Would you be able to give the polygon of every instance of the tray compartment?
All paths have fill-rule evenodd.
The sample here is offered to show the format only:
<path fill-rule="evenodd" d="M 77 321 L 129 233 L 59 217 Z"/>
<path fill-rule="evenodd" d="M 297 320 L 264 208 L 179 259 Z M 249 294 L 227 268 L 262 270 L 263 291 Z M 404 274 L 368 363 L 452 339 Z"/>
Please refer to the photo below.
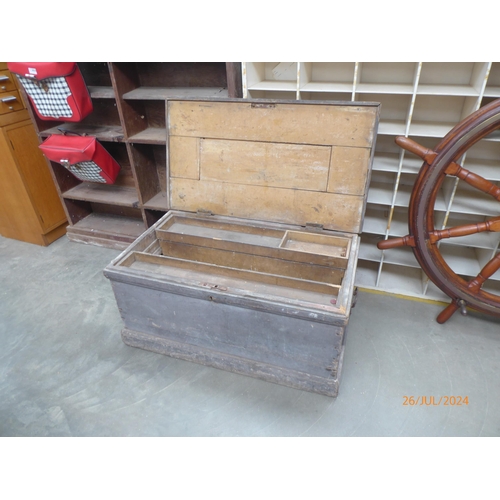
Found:
<path fill-rule="evenodd" d="M 156 233 L 161 246 L 168 252 L 166 242 L 175 242 L 246 253 L 298 262 L 305 262 L 321 266 L 329 266 L 339 269 L 346 269 L 350 246 L 350 237 L 324 236 L 320 234 L 267 227 L 246 223 L 229 222 L 176 215 L 170 218 L 158 227 Z M 287 233 L 293 234 L 295 239 L 289 243 L 292 248 L 286 248 Z M 302 239 L 305 252 L 293 242 Z M 314 248 L 318 248 L 321 252 L 315 253 Z"/>
<path fill-rule="evenodd" d="M 316 254 L 333 256 L 334 257 L 345 257 L 349 254 L 350 244 L 350 239 L 333 236 L 328 236 L 296 231 L 287 231 L 279 247 L 315 255 Z"/>

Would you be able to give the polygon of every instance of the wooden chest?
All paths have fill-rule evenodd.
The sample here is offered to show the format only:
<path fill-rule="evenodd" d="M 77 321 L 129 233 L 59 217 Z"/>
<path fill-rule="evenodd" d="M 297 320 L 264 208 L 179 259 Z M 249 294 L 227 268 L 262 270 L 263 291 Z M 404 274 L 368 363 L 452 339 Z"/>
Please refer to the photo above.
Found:
<path fill-rule="evenodd" d="M 105 268 L 104 275 L 110 279 L 125 326 L 121 337 L 126 344 L 308 391 L 337 396 L 346 330 L 353 302 L 354 278 L 380 107 L 375 103 L 235 101 L 175 101 L 167 102 L 167 194 L 170 211 Z"/>

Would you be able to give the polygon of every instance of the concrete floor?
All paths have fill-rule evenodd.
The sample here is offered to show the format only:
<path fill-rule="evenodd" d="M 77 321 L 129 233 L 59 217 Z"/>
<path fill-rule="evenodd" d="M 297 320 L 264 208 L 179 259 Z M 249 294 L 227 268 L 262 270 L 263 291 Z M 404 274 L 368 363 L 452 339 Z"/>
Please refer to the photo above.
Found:
<path fill-rule="evenodd" d="M 0 436 L 500 436 L 500 322 L 494 318 L 472 314 L 465 318 L 457 314 L 444 326 L 434 321 L 442 306 L 361 292 L 350 321 L 339 397 L 335 399 L 289 388 L 125 346 L 120 337 L 122 323 L 109 282 L 101 272 L 119 251 L 73 243 L 64 237 L 46 248 L 0 237 Z M 411 397 L 434 397 L 434 405 L 404 405 L 405 399 Z M 468 404 L 453 406 L 444 404 L 444 396 L 468 397 Z"/>

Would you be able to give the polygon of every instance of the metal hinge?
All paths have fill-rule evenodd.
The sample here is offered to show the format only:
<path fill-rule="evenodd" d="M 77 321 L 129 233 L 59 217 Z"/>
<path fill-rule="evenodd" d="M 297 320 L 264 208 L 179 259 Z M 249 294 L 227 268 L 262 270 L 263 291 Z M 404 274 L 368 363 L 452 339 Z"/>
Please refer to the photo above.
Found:
<path fill-rule="evenodd" d="M 306 222 L 305 228 L 314 231 L 323 231 L 324 228 L 322 224 Z"/>
<path fill-rule="evenodd" d="M 212 211 L 203 209 L 197 209 L 197 215 L 201 215 L 205 216 L 214 215 Z"/>

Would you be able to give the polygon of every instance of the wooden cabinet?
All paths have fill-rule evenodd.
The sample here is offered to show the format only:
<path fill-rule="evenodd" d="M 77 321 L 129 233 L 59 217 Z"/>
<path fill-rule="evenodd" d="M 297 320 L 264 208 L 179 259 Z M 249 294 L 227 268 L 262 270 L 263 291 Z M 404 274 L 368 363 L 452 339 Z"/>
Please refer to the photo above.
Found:
<path fill-rule="evenodd" d="M 28 113 L 20 96 L 13 77 L 8 70 L 5 63 L 0 63 L 0 184 L 2 191 L 2 202 L 0 206 L 0 234 L 5 237 L 46 246 L 64 234 L 67 223 L 67 219 L 45 159 L 38 147 L 39 141 Z"/>
<path fill-rule="evenodd" d="M 203 97 L 242 97 L 240 63 L 209 62 L 191 63 L 136 63 L 132 62 L 104 63 L 77 63 L 89 89 L 93 104 L 93 112 L 80 123 L 69 123 L 41 120 L 29 109 L 31 116 L 41 140 L 53 134 L 60 134 L 62 130 L 95 136 L 121 166 L 120 174 L 113 186 L 79 181 L 58 163 L 50 163 L 55 183 L 69 221 L 67 235 L 71 240 L 121 249 L 125 248 L 149 227 L 162 217 L 167 211 L 166 190 L 167 149 L 166 116 L 166 103 L 170 98 Z"/>

